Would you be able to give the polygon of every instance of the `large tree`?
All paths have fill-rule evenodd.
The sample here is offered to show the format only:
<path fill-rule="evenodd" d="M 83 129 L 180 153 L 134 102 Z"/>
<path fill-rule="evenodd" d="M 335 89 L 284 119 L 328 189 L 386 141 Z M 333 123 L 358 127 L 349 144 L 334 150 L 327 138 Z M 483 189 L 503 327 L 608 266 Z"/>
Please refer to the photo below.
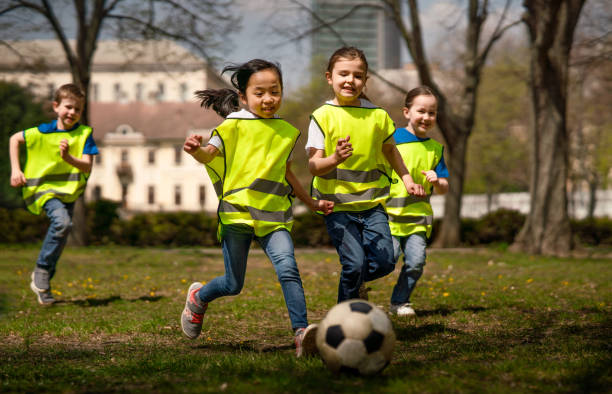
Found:
<path fill-rule="evenodd" d="M 9 38 L 18 39 L 22 37 L 10 37 L 12 31 L 27 34 L 24 28 L 30 31 L 40 31 L 52 33 L 61 44 L 65 56 L 74 82 L 82 88 L 86 96 L 82 122 L 87 124 L 89 119 L 88 108 L 92 63 L 98 41 L 103 30 L 119 38 L 173 39 L 199 52 L 204 58 L 210 59 L 209 50 L 218 45 L 225 34 L 236 28 L 236 17 L 232 10 L 233 0 L 151 0 L 147 1 L 133 0 L 83 0 L 61 1 L 39 0 L 5 0 L 0 3 L 0 23 L 2 23 L 3 35 L 0 44 L 10 46 Z M 75 207 L 74 226 L 71 239 L 72 243 L 82 245 L 86 243 L 84 202 L 81 197 Z M 73 37 L 75 42 L 74 47 L 70 41 Z"/>
<path fill-rule="evenodd" d="M 417 70 L 421 83 L 432 88 L 438 98 L 438 126 L 445 140 L 448 151 L 447 163 L 450 169 L 449 190 L 445 200 L 445 214 L 440 232 L 436 241 L 437 245 L 446 247 L 459 245 L 460 241 L 460 220 L 461 202 L 465 177 L 467 145 L 475 120 L 478 92 L 482 71 L 488 56 L 495 42 L 501 38 L 505 31 L 517 23 L 506 21 L 512 0 L 507 0 L 490 34 L 485 35 L 483 31 L 490 12 L 490 4 L 488 0 L 468 0 L 466 14 L 467 21 L 463 41 L 461 60 L 462 74 L 457 82 L 458 88 L 451 99 L 447 90 L 443 89 L 433 76 L 431 63 L 426 52 L 420 14 L 417 0 L 381 0 L 357 2 L 353 7 L 348 7 L 344 15 L 332 21 L 324 21 L 308 8 L 315 21 L 315 26 L 308 31 L 308 35 L 320 29 L 329 29 L 334 31 L 335 24 L 351 16 L 357 9 L 365 7 L 378 8 L 387 13 L 394 21 Z M 408 9 L 408 21 L 404 17 L 404 8 Z M 297 37 L 305 37 L 304 32 Z M 340 33 L 335 34 L 342 40 Z M 304 8 L 299 2 L 293 1 Z"/>
<path fill-rule="evenodd" d="M 567 124 L 567 105 L 569 73 L 569 59 L 573 41 L 574 32 L 585 0 L 560 0 L 556 1 L 536 0 L 524 0 L 526 12 L 523 18 L 528 31 L 531 48 L 531 97 L 533 110 L 531 166 L 530 175 L 530 211 L 523 227 L 516 239 L 512 249 L 529 253 L 561 255 L 567 254 L 572 246 L 572 239 L 568 213 L 567 185 L 568 173 L 569 140 Z"/>
<path fill-rule="evenodd" d="M 0 152 L 4 152 L 0 156 L 0 173 L 2 176 L 0 184 L 0 207 L 7 208 L 25 207 L 19 190 L 10 186 L 10 162 L 8 154 L 9 146 L 9 138 L 17 130 L 24 130 L 34 125 L 42 123 L 49 120 L 52 114 L 49 109 L 45 110 L 44 105 L 25 88 L 13 83 L 0 81 L 0 131 Z M 25 154 L 21 154 L 20 157 L 24 162 Z"/>

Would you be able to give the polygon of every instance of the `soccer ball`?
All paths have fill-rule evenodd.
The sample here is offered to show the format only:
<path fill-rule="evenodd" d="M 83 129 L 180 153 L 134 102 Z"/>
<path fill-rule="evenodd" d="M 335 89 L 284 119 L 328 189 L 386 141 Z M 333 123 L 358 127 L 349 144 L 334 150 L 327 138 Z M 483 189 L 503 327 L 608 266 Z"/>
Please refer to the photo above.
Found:
<path fill-rule="evenodd" d="M 395 334 L 390 320 L 383 311 L 371 303 L 358 299 L 353 299 L 335 305 L 327 314 L 317 329 L 316 343 L 320 354 L 329 369 L 333 372 L 346 372 L 372 375 L 384 369 L 390 362 L 395 341 Z"/>

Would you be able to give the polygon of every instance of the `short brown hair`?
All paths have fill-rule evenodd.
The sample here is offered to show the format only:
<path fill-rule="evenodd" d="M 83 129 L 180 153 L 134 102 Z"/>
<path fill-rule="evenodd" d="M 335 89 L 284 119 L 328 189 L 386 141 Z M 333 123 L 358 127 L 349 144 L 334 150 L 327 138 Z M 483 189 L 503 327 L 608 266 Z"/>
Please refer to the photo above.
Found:
<path fill-rule="evenodd" d="M 75 84 L 69 83 L 70 84 L 65 84 L 59 87 L 56 91 L 54 95 L 54 99 L 53 101 L 59 104 L 63 99 L 67 98 L 71 98 L 83 102 L 85 98 L 83 91 Z"/>
<path fill-rule="evenodd" d="M 415 98 L 422 95 L 430 96 L 434 97 L 437 102 L 437 98 L 434 92 L 427 86 L 423 85 L 412 89 L 407 94 L 404 101 L 405 101 L 404 105 L 406 108 L 410 108 Z"/>

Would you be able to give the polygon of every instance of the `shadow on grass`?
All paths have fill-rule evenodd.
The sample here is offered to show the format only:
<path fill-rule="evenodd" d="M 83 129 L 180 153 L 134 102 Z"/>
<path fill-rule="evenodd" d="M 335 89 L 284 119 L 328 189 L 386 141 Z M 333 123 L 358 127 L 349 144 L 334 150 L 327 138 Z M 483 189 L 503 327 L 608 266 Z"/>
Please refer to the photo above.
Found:
<path fill-rule="evenodd" d="M 121 296 L 115 295 L 104 298 L 91 298 L 68 300 L 60 300 L 54 303 L 58 305 L 65 304 L 70 304 L 79 306 L 84 307 L 88 307 L 105 306 L 118 301 L 138 302 L 141 301 L 155 302 L 160 300 L 164 297 L 160 296 L 142 296 L 137 298 L 129 299 L 123 299 Z"/>
<path fill-rule="evenodd" d="M 242 352 L 265 353 L 270 353 L 284 351 L 294 348 L 293 344 L 288 343 L 286 344 L 274 344 L 262 345 L 262 343 L 254 340 L 247 341 L 244 341 L 240 343 L 212 343 L 208 344 L 204 343 L 193 347 L 197 349 L 204 349 L 219 352 Z"/>
<path fill-rule="evenodd" d="M 465 311 L 469 312 L 476 313 L 482 312 L 488 309 L 480 306 L 470 306 L 472 307 L 467 307 L 455 309 L 449 308 L 439 308 L 431 310 L 418 310 L 418 316 L 426 317 L 427 316 L 432 316 L 436 315 L 447 316 L 452 314 L 456 312 Z"/>

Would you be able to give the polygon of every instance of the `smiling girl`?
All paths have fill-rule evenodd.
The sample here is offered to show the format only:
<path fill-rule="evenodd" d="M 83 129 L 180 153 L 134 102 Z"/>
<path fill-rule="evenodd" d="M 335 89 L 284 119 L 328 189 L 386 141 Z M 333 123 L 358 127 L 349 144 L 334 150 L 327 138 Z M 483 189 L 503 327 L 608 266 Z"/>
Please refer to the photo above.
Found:
<path fill-rule="evenodd" d="M 210 107 L 227 119 L 216 128 L 206 146 L 202 146 L 202 136 L 192 135 L 185 140 L 184 150 L 205 165 L 219 197 L 219 233 L 223 250 L 225 275 L 214 278 L 205 285 L 196 281 L 189 287 L 181 320 L 182 331 L 191 339 L 198 337 L 202 328 L 204 314 L 210 302 L 220 297 L 240 294 L 244 284 L 248 254 L 252 239 L 256 240 L 274 265 L 283 293 L 294 333 L 297 356 L 314 352 L 316 348 L 314 337 L 308 329 L 305 298 L 301 280 L 294 254 L 294 246 L 289 232 L 293 223 L 291 194 L 295 195 L 314 211 L 331 212 L 334 203 L 323 200 L 315 201 L 308 195 L 290 169 L 291 154 L 300 132 L 276 115 L 282 101 L 282 75 L 279 65 L 260 59 L 255 59 L 243 64 L 227 66 L 222 72 L 232 71 L 231 81 L 235 89 L 207 90 L 195 92 L 203 107 Z M 244 109 L 238 110 L 241 103 Z"/>
<path fill-rule="evenodd" d="M 393 247 L 387 216 L 382 205 L 389 195 L 390 177 L 387 173 L 389 163 L 401 177 L 402 185 L 409 194 L 424 195 L 422 186 L 414 183 L 395 146 L 392 135 L 395 130 L 392 120 L 384 110 L 373 105 L 362 93 L 367 80 L 368 64 L 362 51 L 353 47 L 343 47 L 336 51 L 330 58 L 325 76 L 334 93 L 334 98 L 313 112 L 306 147 L 309 157 L 309 169 L 313 176 L 311 195 L 318 200 L 329 200 L 335 203 L 333 212 L 325 217 L 328 233 L 339 255 L 342 268 L 337 301 L 367 297 L 363 284 L 386 275 L 394 270 Z"/>

